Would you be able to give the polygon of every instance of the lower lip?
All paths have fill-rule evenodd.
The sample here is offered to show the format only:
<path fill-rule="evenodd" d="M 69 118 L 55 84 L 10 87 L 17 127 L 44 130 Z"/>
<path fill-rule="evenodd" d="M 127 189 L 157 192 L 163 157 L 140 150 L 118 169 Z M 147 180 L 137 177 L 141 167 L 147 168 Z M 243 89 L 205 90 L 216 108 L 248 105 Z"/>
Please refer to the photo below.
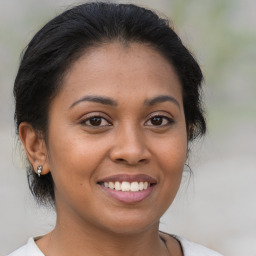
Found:
<path fill-rule="evenodd" d="M 121 202 L 126 203 L 136 203 L 141 201 L 147 198 L 152 192 L 155 186 L 155 185 L 149 187 L 145 190 L 140 191 L 136 192 L 125 192 L 112 189 L 110 189 L 101 185 L 99 186 L 111 197 Z"/>

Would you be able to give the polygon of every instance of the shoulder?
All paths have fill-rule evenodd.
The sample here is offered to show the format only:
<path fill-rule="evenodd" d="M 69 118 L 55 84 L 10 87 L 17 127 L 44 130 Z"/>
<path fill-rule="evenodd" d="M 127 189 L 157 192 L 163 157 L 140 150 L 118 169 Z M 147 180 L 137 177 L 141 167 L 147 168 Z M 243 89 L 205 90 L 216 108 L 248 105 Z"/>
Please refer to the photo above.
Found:
<path fill-rule="evenodd" d="M 178 242 L 182 251 L 184 256 L 224 256 L 214 251 L 203 246 L 189 241 L 182 237 L 174 235 L 169 234 L 164 232 L 160 232 L 161 236 L 165 240 L 167 245 L 169 246 L 171 245 L 170 241 L 174 239 Z"/>
<path fill-rule="evenodd" d="M 28 243 L 16 250 L 7 256 L 44 256 L 44 255 L 37 246 L 33 238 L 29 238 Z"/>
<path fill-rule="evenodd" d="M 189 241 L 183 238 L 178 236 L 174 236 L 180 243 L 183 250 L 184 256 L 222 256 L 222 255 L 214 251 L 203 246 Z"/>

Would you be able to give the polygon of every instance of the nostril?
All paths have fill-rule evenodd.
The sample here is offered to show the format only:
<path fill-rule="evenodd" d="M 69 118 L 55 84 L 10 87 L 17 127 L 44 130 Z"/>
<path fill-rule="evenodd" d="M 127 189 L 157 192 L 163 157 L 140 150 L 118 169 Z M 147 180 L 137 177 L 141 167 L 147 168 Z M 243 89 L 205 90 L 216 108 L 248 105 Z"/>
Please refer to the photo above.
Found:
<path fill-rule="evenodd" d="M 119 159 L 116 159 L 116 161 L 121 162 L 125 162 L 125 160 L 121 158 L 117 158 Z"/>
<path fill-rule="evenodd" d="M 140 163 L 144 163 L 148 160 L 144 158 L 142 159 L 137 160 L 139 161 L 135 160 L 134 161 L 132 160 L 127 160 L 123 158 L 119 158 L 115 159 L 115 162 L 120 163 L 124 163 L 130 165 L 135 165 Z"/>
<path fill-rule="evenodd" d="M 132 165 L 142 163 L 144 163 L 148 160 L 146 159 L 141 159 L 137 161 L 133 161 L 131 160 L 129 161 L 125 159 L 122 158 L 118 158 L 114 161 L 121 163 L 125 163 L 130 165 L 131 164 Z"/>

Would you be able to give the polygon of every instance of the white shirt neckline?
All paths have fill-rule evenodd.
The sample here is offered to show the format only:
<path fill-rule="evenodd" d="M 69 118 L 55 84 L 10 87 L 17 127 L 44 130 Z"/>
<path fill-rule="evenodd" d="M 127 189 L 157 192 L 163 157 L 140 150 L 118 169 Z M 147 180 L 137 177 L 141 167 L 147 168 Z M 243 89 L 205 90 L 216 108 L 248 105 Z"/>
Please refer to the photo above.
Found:
<path fill-rule="evenodd" d="M 222 256 L 222 255 L 201 245 L 191 242 L 187 240 L 182 237 L 173 235 L 180 243 L 181 246 L 183 250 L 184 256 Z M 33 237 L 31 237 L 30 239 L 29 237 L 27 244 L 21 247 L 12 253 L 7 256 L 45 256 L 39 248 L 36 243 Z"/>

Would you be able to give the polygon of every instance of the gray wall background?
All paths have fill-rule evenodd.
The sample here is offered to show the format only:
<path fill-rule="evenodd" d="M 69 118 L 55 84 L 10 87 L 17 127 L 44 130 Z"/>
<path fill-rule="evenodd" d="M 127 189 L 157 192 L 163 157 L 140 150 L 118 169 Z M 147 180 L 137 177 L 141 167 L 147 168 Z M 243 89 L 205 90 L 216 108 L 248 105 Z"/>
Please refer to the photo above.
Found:
<path fill-rule="evenodd" d="M 175 201 L 161 221 L 161 229 L 168 232 L 184 236 L 189 239 L 219 251 L 226 255 L 239 256 L 256 256 L 256 111 L 256 4 L 255 0 L 157 0 L 130 1 L 159 11 L 172 19 L 178 33 L 197 57 L 205 75 L 205 100 L 209 125 L 209 130 L 206 137 L 193 145 L 190 162 L 194 175 L 191 179 L 185 174 L 180 191 Z M 4 255 L 26 242 L 28 237 L 44 234 L 54 227 L 55 214 L 47 209 L 38 207 L 31 196 L 27 188 L 26 177 L 15 135 L 13 120 L 13 107 L 12 88 L 19 62 L 19 55 L 36 31 L 47 21 L 77 1 L 59 0 L 54 1 L 46 0 L 42 1 L 30 0 L 0 0 L 0 115 L 1 119 L 0 128 L 0 255 Z"/>

